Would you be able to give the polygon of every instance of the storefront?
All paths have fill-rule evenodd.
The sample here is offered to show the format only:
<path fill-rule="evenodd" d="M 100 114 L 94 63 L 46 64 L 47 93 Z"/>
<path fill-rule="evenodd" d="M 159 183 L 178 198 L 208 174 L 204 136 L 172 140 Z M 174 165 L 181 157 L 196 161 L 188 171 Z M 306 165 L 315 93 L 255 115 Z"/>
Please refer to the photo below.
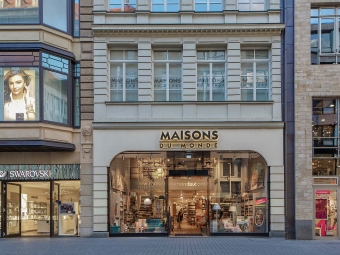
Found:
<path fill-rule="evenodd" d="M 80 212 L 80 167 L 77 163 L 70 165 L 0 165 L 1 193 L 1 237 L 28 236 L 79 236 Z"/>
<path fill-rule="evenodd" d="M 179 236 L 184 235 L 274 235 L 284 232 L 283 162 L 282 127 L 278 125 L 268 129 L 254 129 L 250 130 L 234 129 L 205 129 L 153 130 L 116 130 L 112 131 L 94 128 L 94 195 L 98 197 L 105 192 L 104 173 L 106 173 L 108 202 L 95 198 L 94 220 L 100 216 L 105 217 L 105 204 L 107 209 L 107 222 L 99 226 L 95 220 L 94 225 L 99 230 L 101 226 L 112 236 L 161 235 Z M 108 146 L 104 149 L 96 145 L 104 143 Z"/>

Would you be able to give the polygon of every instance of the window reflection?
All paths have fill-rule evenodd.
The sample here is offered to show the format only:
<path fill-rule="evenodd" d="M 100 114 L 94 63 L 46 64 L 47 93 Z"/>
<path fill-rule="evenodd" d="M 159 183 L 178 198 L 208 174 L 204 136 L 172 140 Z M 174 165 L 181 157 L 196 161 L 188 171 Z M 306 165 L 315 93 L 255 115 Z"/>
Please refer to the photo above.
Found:
<path fill-rule="evenodd" d="M 34 24 L 39 23 L 39 9 L 38 0 L 0 0 L 0 24 Z"/>

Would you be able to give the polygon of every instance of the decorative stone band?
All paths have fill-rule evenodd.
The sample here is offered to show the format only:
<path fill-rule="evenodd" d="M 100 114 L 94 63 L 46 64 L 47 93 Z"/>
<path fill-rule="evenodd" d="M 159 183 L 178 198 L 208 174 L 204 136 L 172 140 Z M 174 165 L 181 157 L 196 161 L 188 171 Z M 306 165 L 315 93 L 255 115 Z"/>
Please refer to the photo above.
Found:
<path fill-rule="evenodd" d="M 68 164 L 66 165 L 0 165 L 0 181 L 11 180 L 71 180 L 80 180 L 80 164 Z"/>

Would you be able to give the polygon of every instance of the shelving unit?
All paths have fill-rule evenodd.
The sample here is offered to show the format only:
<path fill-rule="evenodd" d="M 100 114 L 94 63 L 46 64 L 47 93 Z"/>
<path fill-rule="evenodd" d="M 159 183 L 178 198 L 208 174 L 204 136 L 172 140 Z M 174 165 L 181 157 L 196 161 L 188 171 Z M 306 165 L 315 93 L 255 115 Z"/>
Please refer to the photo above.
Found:
<path fill-rule="evenodd" d="M 253 215 L 254 205 L 253 198 L 253 194 L 249 193 L 248 193 L 244 196 L 243 197 L 241 203 L 241 215 L 243 216 L 252 217 Z"/>
<path fill-rule="evenodd" d="M 47 219 L 48 215 L 47 208 L 47 203 L 43 202 L 28 201 L 28 211 L 27 213 L 28 219 L 38 220 L 42 220 Z"/>
<path fill-rule="evenodd" d="M 187 216 L 187 220 L 188 224 L 193 225 L 195 225 L 196 221 L 196 214 L 195 203 L 191 202 L 188 202 Z"/>
<path fill-rule="evenodd" d="M 19 205 L 18 201 L 9 199 L 7 202 L 7 220 L 8 234 L 10 234 L 14 232 L 17 232 L 19 228 L 19 220 L 20 216 Z"/>

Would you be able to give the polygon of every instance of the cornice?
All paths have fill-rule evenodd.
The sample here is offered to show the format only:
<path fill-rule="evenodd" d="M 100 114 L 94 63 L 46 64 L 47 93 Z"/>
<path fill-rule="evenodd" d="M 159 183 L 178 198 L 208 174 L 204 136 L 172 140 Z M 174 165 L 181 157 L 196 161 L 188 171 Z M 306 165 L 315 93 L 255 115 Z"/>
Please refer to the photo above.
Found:
<path fill-rule="evenodd" d="M 139 34 L 141 33 L 146 34 L 184 34 L 188 35 L 193 34 L 245 34 L 280 34 L 285 27 L 283 23 L 279 23 L 271 24 L 265 23 L 267 24 L 106 24 L 102 25 L 98 24 L 93 24 L 92 28 L 93 30 L 94 36 L 102 36 L 114 34 Z"/>

